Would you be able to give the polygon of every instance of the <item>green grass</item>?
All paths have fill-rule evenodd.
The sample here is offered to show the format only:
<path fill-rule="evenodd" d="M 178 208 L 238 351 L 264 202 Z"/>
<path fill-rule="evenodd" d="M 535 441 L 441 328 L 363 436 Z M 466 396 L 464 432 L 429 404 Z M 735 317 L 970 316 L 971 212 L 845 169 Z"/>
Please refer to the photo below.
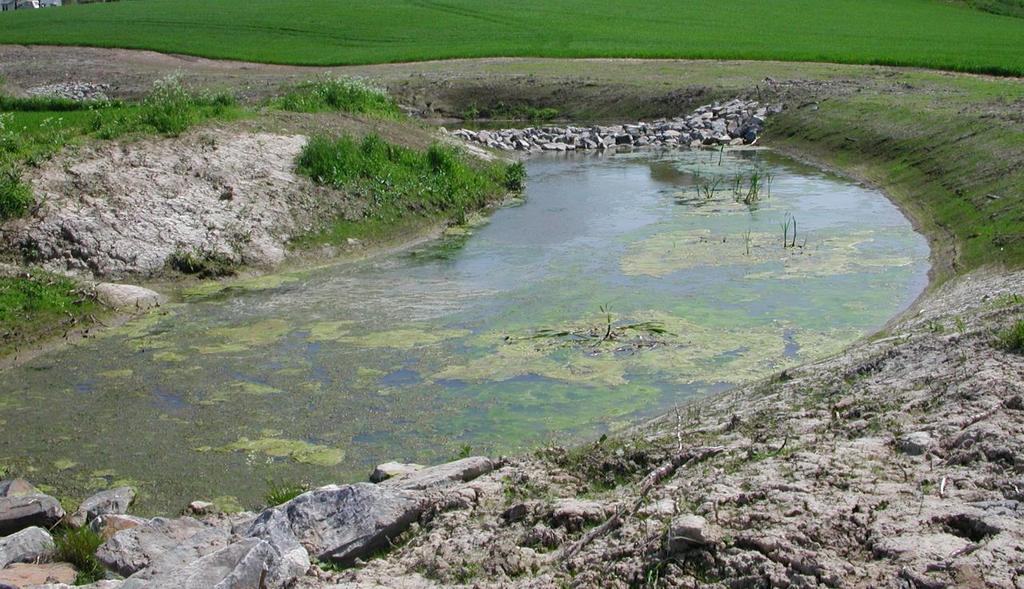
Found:
<path fill-rule="evenodd" d="M 282 96 L 271 102 L 277 107 L 287 111 L 304 112 L 340 111 L 361 114 L 367 114 L 387 118 L 398 118 L 402 113 L 396 101 L 384 90 L 355 79 L 331 77 L 320 78 L 296 85 Z"/>
<path fill-rule="evenodd" d="M 300 247 L 324 243 L 343 243 L 347 238 L 373 239 L 387 236 L 394 228 L 424 220 L 450 219 L 458 223 L 464 222 L 466 214 L 482 208 L 508 191 L 521 189 L 524 176 L 522 165 L 473 163 L 455 148 L 436 144 L 422 151 L 391 144 L 372 134 L 360 140 L 347 135 L 336 139 L 320 136 L 311 138 L 298 158 L 298 170 L 320 184 L 334 187 L 359 196 L 367 205 L 361 217 L 337 220 L 331 226 L 295 241 Z"/>
<path fill-rule="evenodd" d="M 266 502 L 266 505 L 272 507 L 284 504 L 309 490 L 309 486 L 305 484 L 293 483 L 278 483 L 272 480 L 268 480 L 268 489 L 264 497 Z"/>
<path fill-rule="evenodd" d="M 69 528 L 58 530 L 54 537 L 56 547 L 55 560 L 71 563 L 78 571 L 75 583 L 79 585 L 92 583 L 103 579 L 105 575 L 105 569 L 95 556 L 96 551 L 103 542 L 103 538 L 87 525 L 77 529 Z"/>
<path fill-rule="evenodd" d="M 997 334 L 997 341 L 1000 348 L 1013 353 L 1024 354 L 1024 321 L 1017 321 L 1015 324 Z"/>
<path fill-rule="evenodd" d="M 81 291 L 78 285 L 71 279 L 45 273 L 34 273 L 17 277 L 0 277 L 0 353 L 20 342 L 57 334 L 70 322 L 79 322 L 99 310 L 98 303 Z"/>
<path fill-rule="evenodd" d="M 811 61 L 912 66 L 1008 75 L 1024 75 L 1024 20 L 988 13 L 965 5 L 929 0 L 694 0 L 654 3 L 637 0 L 520 0 L 512 2 L 482 2 L 478 0 L 307 0 L 300 5 L 276 0 L 146 0 L 77 6 L 59 10 L 17 11 L 0 14 L 0 43 L 78 45 L 136 48 L 217 58 L 308 65 L 356 64 L 499 56 L 693 58 Z M 1013 6 L 1012 0 L 975 0 L 976 6 Z"/>

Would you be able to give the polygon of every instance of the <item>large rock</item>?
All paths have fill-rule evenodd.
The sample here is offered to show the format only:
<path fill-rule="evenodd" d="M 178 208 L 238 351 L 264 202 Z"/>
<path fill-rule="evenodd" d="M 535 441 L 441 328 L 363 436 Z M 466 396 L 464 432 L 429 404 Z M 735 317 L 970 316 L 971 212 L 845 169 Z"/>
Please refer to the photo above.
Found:
<path fill-rule="evenodd" d="M 266 583 L 268 587 L 285 587 L 290 585 L 293 580 L 304 575 L 309 569 L 311 564 L 307 550 L 299 543 L 292 529 L 291 524 L 284 511 L 277 509 L 272 509 L 265 512 L 250 524 L 243 535 L 253 537 L 257 537 L 267 543 L 271 549 L 266 565 Z"/>
<path fill-rule="evenodd" d="M 64 517 L 65 513 L 59 502 L 51 496 L 36 492 L 25 494 L 15 494 L 0 497 L 0 536 L 8 535 L 28 527 L 36 526 L 49 528 L 56 524 Z"/>
<path fill-rule="evenodd" d="M 692 548 L 705 546 L 717 543 L 719 539 L 719 535 L 716 529 L 708 524 L 702 516 L 688 514 L 676 517 L 671 522 L 667 539 L 667 551 L 672 554 L 682 552 Z"/>
<path fill-rule="evenodd" d="M 12 563 L 37 561 L 45 559 L 52 555 L 54 548 L 54 542 L 48 531 L 38 527 L 31 527 L 0 539 L 0 570 Z"/>
<path fill-rule="evenodd" d="M 266 582 L 266 563 L 271 557 L 272 549 L 267 542 L 252 537 L 226 546 L 199 559 L 160 573 L 150 578 L 131 577 L 122 584 L 120 589 L 270 589 L 277 586 Z"/>
<path fill-rule="evenodd" d="M 380 485 L 404 490 L 426 490 L 460 482 L 467 482 L 493 470 L 495 465 L 489 458 L 481 456 L 471 457 L 440 465 L 423 469 L 385 480 Z"/>
<path fill-rule="evenodd" d="M 96 297 L 98 301 L 107 306 L 117 309 L 125 309 L 144 310 L 159 306 L 163 300 L 160 294 L 152 290 L 138 286 L 125 284 L 101 283 L 95 286 Z"/>
<path fill-rule="evenodd" d="M 423 465 L 392 462 L 387 462 L 377 466 L 371 474 L 369 478 L 370 482 L 379 483 L 388 479 L 400 476 L 407 475 L 425 468 Z"/>
<path fill-rule="evenodd" d="M 97 550 L 96 556 L 103 565 L 121 575 L 127 577 L 138 574 L 143 578 L 149 578 L 178 568 L 227 546 L 229 534 L 226 530 L 202 523 L 192 518 L 185 517 L 177 519 L 155 518 L 145 524 L 117 532 Z"/>
<path fill-rule="evenodd" d="M 298 542 L 316 559 L 347 565 L 377 549 L 387 546 L 388 542 L 403 532 L 419 517 L 425 506 L 423 499 L 413 493 L 366 483 L 341 486 L 331 485 L 307 492 L 278 507 L 267 509 L 253 521 L 243 535 L 273 540 L 284 532 L 282 526 L 286 525 Z"/>
<path fill-rule="evenodd" d="M 73 583 L 76 578 L 76 571 L 72 565 L 66 563 L 32 564 L 16 563 L 0 571 L 0 588 L 11 587 L 17 589 L 32 587 L 50 583 Z"/>
<path fill-rule="evenodd" d="M 89 523 L 90 528 L 102 537 L 104 541 L 108 540 L 115 534 L 120 531 L 130 529 L 148 523 L 149 520 L 125 514 L 109 514 L 98 516 Z"/>
<path fill-rule="evenodd" d="M 32 589 L 118 589 L 122 586 L 123 582 L 122 580 L 102 580 L 90 584 L 77 586 L 63 583 L 45 584 L 32 587 Z"/>
<path fill-rule="evenodd" d="M 135 491 L 129 487 L 121 487 L 100 492 L 83 501 L 75 513 L 70 516 L 67 521 L 72 527 L 80 527 L 100 516 L 114 514 L 120 515 L 125 514 L 135 498 Z"/>
<path fill-rule="evenodd" d="M 10 497 L 35 494 L 41 494 L 32 484 L 23 479 L 11 479 L 0 481 L 0 497 Z"/>
<path fill-rule="evenodd" d="M 897 447 L 900 452 L 909 455 L 921 455 L 926 453 L 934 445 L 934 440 L 928 432 L 918 431 L 901 435 L 897 440 Z"/>

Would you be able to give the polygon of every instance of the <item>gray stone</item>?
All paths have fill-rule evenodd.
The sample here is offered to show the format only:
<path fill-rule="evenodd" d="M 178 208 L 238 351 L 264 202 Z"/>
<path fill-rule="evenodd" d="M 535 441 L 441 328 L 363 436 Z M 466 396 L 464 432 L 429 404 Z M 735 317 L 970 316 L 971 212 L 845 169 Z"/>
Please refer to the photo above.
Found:
<path fill-rule="evenodd" d="M 378 483 L 391 478 L 408 474 L 426 468 L 422 465 L 393 462 L 389 462 L 378 465 L 370 475 L 369 480 L 374 483 Z"/>
<path fill-rule="evenodd" d="M 62 583 L 50 584 L 51 583 L 35 586 L 31 589 L 119 589 L 125 583 L 121 580 L 102 580 L 89 584 L 76 586 Z"/>
<path fill-rule="evenodd" d="M 271 538 L 277 533 L 279 518 L 283 515 L 293 535 L 314 558 L 347 565 L 377 549 L 387 546 L 389 541 L 405 531 L 425 509 L 425 500 L 409 492 L 367 483 L 340 486 L 332 485 L 307 492 L 278 507 L 266 510 L 256 518 L 244 535 Z"/>
<path fill-rule="evenodd" d="M 0 481 L 0 497 L 11 497 L 25 495 L 40 494 L 39 490 L 24 479 L 12 479 Z"/>
<path fill-rule="evenodd" d="M 177 568 L 216 551 L 228 545 L 228 532 L 187 517 L 177 519 L 155 518 L 145 524 L 117 532 L 97 550 L 96 556 L 103 565 L 121 575 L 126 577 L 141 573 L 139 578 L 148 578 Z"/>
<path fill-rule="evenodd" d="M 0 497 L 0 536 L 8 535 L 23 529 L 34 526 L 49 528 L 56 524 L 64 517 L 65 513 L 59 502 L 52 497 L 41 493 L 32 493 L 30 494 L 16 494 L 9 496 Z"/>
<path fill-rule="evenodd" d="M 675 517 L 671 522 L 667 539 L 667 548 L 670 553 L 678 553 L 693 548 L 717 543 L 719 539 L 717 531 L 709 525 L 705 518 L 695 515 L 689 514 Z"/>
<path fill-rule="evenodd" d="M 145 579 L 136 577 L 128 578 L 120 589 L 275 589 L 286 586 L 268 583 L 266 563 L 272 556 L 272 549 L 268 543 L 252 537 L 226 546 L 195 560 Z"/>
<path fill-rule="evenodd" d="M 475 456 L 462 459 L 444 464 L 422 469 L 383 481 L 381 485 L 404 490 L 425 490 L 461 482 L 467 482 L 492 471 L 495 465 L 489 458 L 482 456 Z"/>
<path fill-rule="evenodd" d="M 0 570 L 12 563 L 21 562 L 32 562 L 46 559 L 53 553 L 54 547 L 53 539 L 47 531 L 38 527 L 30 527 L 9 536 L 0 538 Z"/>
<path fill-rule="evenodd" d="M 105 540 L 109 540 L 113 535 L 122 530 L 130 529 L 148 523 L 149 520 L 125 514 L 109 514 L 98 516 L 89 523 L 90 528 L 98 534 Z"/>
<path fill-rule="evenodd" d="M 101 283 L 95 286 L 96 299 L 104 305 L 117 309 L 144 310 L 159 306 L 163 300 L 159 293 L 143 287 L 125 284 Z"/>
<path fill-rule="evenodd" d="M 900 452 L 909 455 L 921 455 L 927 452 L 933 446 L 934 441 L 931 435 L 927 432 L 921 431 L 909 433 L 900 436 L 897 440 L 897 447 Z"/>
<path fill-rule="evenodd" d="M 259 538 L 270 546 L 271 550 L 266 567 L 267 571 L 266 578 L 268 586 L 287 586 L 295 579 L 304 575 L 309 569 L 311 564 L 307 550 L 299 543 L 292 529 L 291 524 L 284 511 L 276 509 L 266 511 L 249 525 L 243 536 Z"/>
<path fill-rule="evenodd" d="M 114 514 L 120 515 L 125 514 L 137 495 L 131 487 L 121 487 L 97 493 L 82 502 L 78 509 L 68 519 L 69 526 L 78 527 L 82 526 L 99 516 Z"/>
<path fill-rule="evenodd" d="M 579 531 L 586 524 L 602 522 L 606 516 L 605 507 L 599 502 L 576 499 L 564 499 L 557 502 L 553 507 L 551 515 L 552 525 L 565 527 L 568 531 Z"/>

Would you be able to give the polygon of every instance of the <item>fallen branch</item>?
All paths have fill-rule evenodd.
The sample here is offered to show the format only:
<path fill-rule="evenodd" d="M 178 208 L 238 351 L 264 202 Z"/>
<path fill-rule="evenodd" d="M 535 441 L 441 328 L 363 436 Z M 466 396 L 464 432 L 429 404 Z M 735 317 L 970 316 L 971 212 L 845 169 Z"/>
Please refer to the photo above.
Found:
<path fill-rule="evenodd" d="M 620 526 L 624 517 L 635 515 L 639 510 L 650 491 L 662 481 L 673 474 L 680 468 L 699 462 L 725 451 L 725 446 L 714 446 L 697 448 L 677 454 L 671 461 L 665 463 L 649 473 L 640 484 L 638 498 L 629 506 L 620 507 L 607 521 L 593 529 L 572 545 L 562 550 L 559 556 L 559 560 L 567 560 L 572 557 L 594 540 L 610 532 Z"/>

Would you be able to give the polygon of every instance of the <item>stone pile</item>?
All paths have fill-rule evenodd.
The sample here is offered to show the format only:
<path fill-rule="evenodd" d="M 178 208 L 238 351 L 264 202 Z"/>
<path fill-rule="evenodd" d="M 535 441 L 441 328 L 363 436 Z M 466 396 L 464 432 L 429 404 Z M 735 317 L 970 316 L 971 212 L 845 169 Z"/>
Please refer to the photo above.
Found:
<path fill-rule="evenodd" d="M 391 546 L 391 542 L 415 523 L 429 509 L 473 506 L 477 498 L 476 490 L 461 485 L 494 470 L 495 463 L 480 455 L 432 467 L 391 463 L 377 467 L 373 477 L 380 482 L 322 486 L 260 513 L 210 514 L 212 504 L 193 502 L 185 513 L 210 515 L 204 519 L 189 517 L 143 519 L 125 514 L 136 496 L 133 490 L 126 487 L 104 491 L 86 499 L 74 513 L 66 514 L 58 502 L 22 479 L 0 481 L 0 589 L 27 588 L 68 589 L 77 576 L 73 565 L 54 561 L 58 555 L 54 540 L 47 529 L 59 525 L 76 528 L 89 526 L 105 540 L 94 555 L 107 571 L 108 579 L 87 586 L 92 589 L 286 589 L 310 571 L 313 560 L 347 567 Z"/>
<path fill-rule="evenodd" d="M 111 87 L 107 84 L 97 84 L 85 82 L 77 82 L 71 81 L 30 88 L 28 94 L 35 96 L 55 97 L 78 101 L 99 100 L 108 100 L 108 96 L 106 92 Z"/>
<path fill-rule="evenodd" d="M 476 131 L 463 129 L 452 132 L 453 136 L 498 150 L 535 152 L 543 151 L 604 150 L 623 146 L 630 147 L 658 146 L 662 147 L 734 145 L 753 144 L 763 130 L 763 126 L 768 116 L 782 111 L 780 106 L 765 106 L 755 101 L 735 100 L 702 106 L 688 116 L 654 121 L 612 126 L 533 127 L 521 129 L 485 130 Z"/>

